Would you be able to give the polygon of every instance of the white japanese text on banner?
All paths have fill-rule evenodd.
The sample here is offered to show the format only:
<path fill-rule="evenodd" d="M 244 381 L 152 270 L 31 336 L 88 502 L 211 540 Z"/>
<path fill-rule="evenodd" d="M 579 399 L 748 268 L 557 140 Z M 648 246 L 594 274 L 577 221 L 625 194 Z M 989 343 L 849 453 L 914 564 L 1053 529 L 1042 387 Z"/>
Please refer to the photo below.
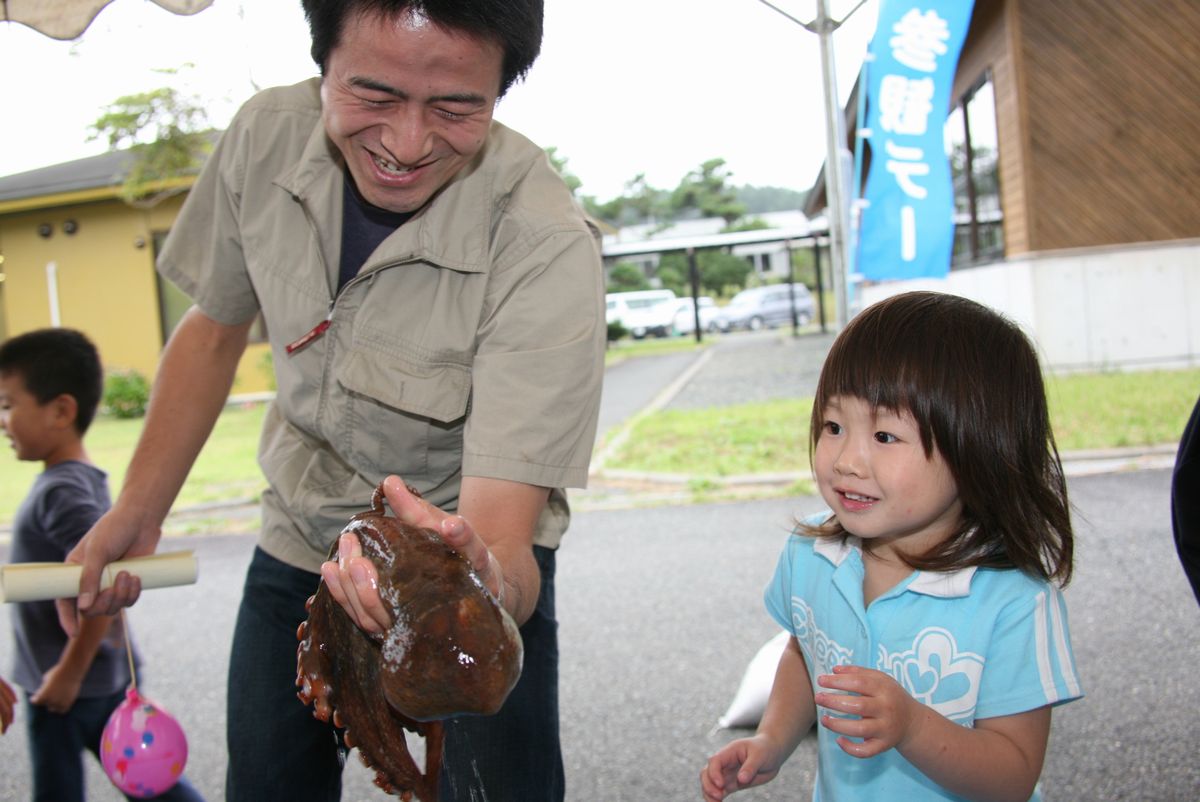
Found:
<path fill-rule="evenodd" d="M 944 126 L 959 53 L 970 22 L 973 0 L 882 0 L 877 29 L 869 50 L 874 58 L 867 70 L 867 126 L 870 131 L 871 161 L 866 183 L 858 249 L 858 272 L 867 280 L 945 276 L 949 268 L 953 243 L 953 190 L 949 165 L 944 148 Z"/>

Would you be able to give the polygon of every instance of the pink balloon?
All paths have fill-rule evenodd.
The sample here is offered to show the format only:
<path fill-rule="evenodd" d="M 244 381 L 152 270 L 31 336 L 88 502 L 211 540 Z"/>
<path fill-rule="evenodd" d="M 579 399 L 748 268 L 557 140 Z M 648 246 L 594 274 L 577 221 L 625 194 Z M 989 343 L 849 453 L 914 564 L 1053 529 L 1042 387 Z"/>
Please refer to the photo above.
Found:
<path fill-rule="evenodd" d="M 129 688 L 125 699 L 112 713 L 103 732 L 101 742 L 101 762 L 106 773 L 115 786 L 126 795 L 142 798 L 157 796 L 170 788 L 177 782 L 185 767 L 188 750 L 185 734 L 176 719 L 159 706 L 139 694 L 135 688 Z"/>

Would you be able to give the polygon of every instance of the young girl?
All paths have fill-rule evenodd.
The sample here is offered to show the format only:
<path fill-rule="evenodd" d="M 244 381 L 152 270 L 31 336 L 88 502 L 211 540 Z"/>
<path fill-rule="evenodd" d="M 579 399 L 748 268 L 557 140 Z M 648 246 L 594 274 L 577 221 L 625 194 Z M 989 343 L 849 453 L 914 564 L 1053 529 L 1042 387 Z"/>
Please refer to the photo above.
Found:
<path fill-rule="evenodd" d="M 765 597 L 768 611 L 794 635 L 780 660 L 769 701 L 755 736 L 730 743 L 714 755 L 700 774 L 704 798 L 712 801 L 771 780 L 816 720 L 818 727 L 819 770 L 813 800 L 1034 800 L 1050 728 L 1052 706 L 1081 697 L 1060 590 L 1071 576 L 1073 542 L 1065 483 L 1050 427 L 1038 359 L 1019 328 L 977 303 L 955 296 L 920 291 L 896 296 L 862 311 L 836 339 L 823 368 L 813 406 L 810 448 L 815 479 L 832 514 L 800 527 L 787 543 Z"/>

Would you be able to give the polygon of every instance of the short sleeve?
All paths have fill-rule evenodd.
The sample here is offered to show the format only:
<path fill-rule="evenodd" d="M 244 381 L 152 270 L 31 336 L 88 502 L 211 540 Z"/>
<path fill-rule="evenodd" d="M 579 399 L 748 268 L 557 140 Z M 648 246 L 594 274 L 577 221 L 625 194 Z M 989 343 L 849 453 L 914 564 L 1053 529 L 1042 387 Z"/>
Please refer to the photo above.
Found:
<path fill-rule="evenodd" d="M 157 271 L 176 284 L 210 319 L 229 325 L 243 323 L 258 312 L 258 304 L 245 263 L 239 224 L 240 186 L 244 172 L 238 146 L 242 127 L 236 119 L 224 134 L 189 192 L 178 217 L 172 226 L 157 261 Z"/>
<path fill-rule="evenodd" d="M 547 487 L 584 487 L 595 437 L 601 389 L 605 332 L 601 268 L 597 247 L 588 233 L 577 228 L 549 234 L 520 257 L 521 265 L 498 270 L 494 276 L 490 312 L 480 329 L 480 345 L 474 361 L 471 406 L 464 438 L 463 474 L 509 479 Z"/>
<path fill-rule="evenodd" d="M 1058 705 L 1083 696 L 1071 645 L 1066 605 L 1061 591 L 1046 583 L 1040 591 L 1018 603 L 1012 604 L 997 617 L 989 650 L 987 668 L 983 674 L 975 718 L 980 719 L 1016 714 L 1048 705 Z"/>
<path fill-rule="evenodd" d="M 44 505 L 41 516 L 47 538 L 65 553 L 75 546 L 105 512 L 105 508 L 91 495 L 78 486 L 57 482 L 46 489 L 40 500 Z"/>
<path fill-rule="evenodd" d="M 774 620 L 790 633 L 795 634 L 792 618 L 791 598 L 794 586 L 793 581 L 795 567 L 794 562 L 797 550 L 799 536 L 792 534 L 789 538 L 778 559 L 774 573 L 764 592 L 764 603 L 768 612 Z"/>

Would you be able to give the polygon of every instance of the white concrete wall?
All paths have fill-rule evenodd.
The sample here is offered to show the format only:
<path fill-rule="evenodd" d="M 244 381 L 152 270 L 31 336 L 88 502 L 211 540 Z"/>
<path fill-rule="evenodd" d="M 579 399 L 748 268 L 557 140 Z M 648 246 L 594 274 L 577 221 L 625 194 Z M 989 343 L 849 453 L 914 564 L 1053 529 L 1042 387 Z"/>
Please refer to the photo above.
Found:
<path fill-rule="evenodd" d="M 979 301 L 1008 315 L 1024 328 L 1037 343 L 1045 368 L 1058 372 L 1081 370 L 1123 370 L 1200 365 L 1200 239 L 1054 252 L 966 270 L 952 271 L 946 279 L 891 282 L 861 287 L 857 301 L 864 306 L 905 290 L 928 289 L 952 293 Z"/>

